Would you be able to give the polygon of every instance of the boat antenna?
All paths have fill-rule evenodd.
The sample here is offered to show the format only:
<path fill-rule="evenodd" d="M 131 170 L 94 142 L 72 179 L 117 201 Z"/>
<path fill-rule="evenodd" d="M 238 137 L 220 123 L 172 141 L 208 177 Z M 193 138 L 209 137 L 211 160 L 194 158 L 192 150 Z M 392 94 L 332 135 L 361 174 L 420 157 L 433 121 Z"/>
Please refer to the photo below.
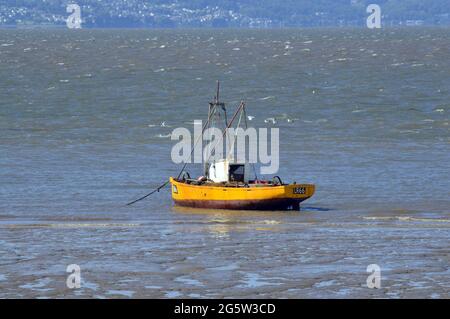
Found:
<path fill-rule="evenodd" d="M 218 105 L 219 102 L 219 98 L 220 88 L 220 81 L 217 81 L 217 89 L 215 101 Z"/>

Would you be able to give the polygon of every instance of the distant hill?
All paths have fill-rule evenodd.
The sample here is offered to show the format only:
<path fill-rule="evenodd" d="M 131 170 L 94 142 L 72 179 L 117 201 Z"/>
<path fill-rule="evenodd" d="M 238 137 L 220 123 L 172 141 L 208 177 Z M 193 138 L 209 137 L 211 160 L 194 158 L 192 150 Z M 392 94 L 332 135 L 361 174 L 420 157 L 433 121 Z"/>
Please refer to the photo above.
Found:
<path fill-rule="evenodd" d="M 382 24 L 386 26 L 395 25 L 450 25 L 450 0 L 235 0 L 146 0 L 77 0 L 73 1 L 63 0 L 43 0 L 38 2 L 34 0 L 3 0 L 0 5 L 0 26 L 25 26 L 29 25 L 64 26 L 69 15 L 65 10 L 68 3 L 77 3 L 81 8 L 83 27 L 254 27 L 258 28 L 281 27 L 349 26 L 365 26 L 367 15 L 366 10 L 368 4 L 375 3 L 381 6 L 383 19 Z"/>

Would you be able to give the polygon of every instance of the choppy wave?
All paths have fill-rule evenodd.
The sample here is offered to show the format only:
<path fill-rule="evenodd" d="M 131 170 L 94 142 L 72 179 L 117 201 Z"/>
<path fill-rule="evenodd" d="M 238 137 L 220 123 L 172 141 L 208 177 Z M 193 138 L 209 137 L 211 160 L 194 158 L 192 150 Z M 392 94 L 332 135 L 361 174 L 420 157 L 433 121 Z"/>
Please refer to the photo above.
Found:
<path fill-rule="evenodd" d="M 141 224 L 131 223 L 51 223 L 47 224 L 7 224 L 0 227 L 13 228 L 17 228 L 15 229 L 22 228 L 122 228 L 137 227 Z"/>
<path fill-rule="evenodd" d="M 427 222 L 446 223 L 450 223 L 450 219 L 442 218 L 422 218 L 407 216 L 366 216 L 362 219 L 369 220 L 395 220 L 405 222 L 411 221 L 414 222 Z"/>

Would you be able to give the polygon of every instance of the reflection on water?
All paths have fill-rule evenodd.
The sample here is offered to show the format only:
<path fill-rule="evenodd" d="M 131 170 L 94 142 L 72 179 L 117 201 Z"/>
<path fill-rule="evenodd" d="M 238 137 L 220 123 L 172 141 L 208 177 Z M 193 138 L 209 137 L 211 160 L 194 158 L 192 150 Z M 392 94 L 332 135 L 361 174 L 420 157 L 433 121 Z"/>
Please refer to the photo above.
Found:
<path fill-rule="evenodd" d="M 241 220 L 241 218 L 249 218 L 253 217 L 262 218 L 267 218 L 273 216 L 277 216 L 279 217 L 283 215 L 290 215 L 297 214 L 300 212 L 288 211 L 276 211 L 238 210 L 226 210 L 204 209 L 194 208 L 177 206 L 173 206 L 172 210 L 177 213 L 183 214 L 204 215 L 221 217 L 236 218 L 237 220 Z"/>
<path fill-rule="evenodd" d="M 185 207 L 173 206 L 172 211 L 179 214 L 194 215 L 199 215 L 203 217 L 201 224 L 206 226 L 208 230 L 218 238 L 227 239 L 230 232 L 244 231 L 249 230 L 272 231 L 278 231 L 276 226 L 282 223 L 282 219 L 280 218 L 280 214 L 290 215 L 286 212 L 266 211 L 245 211 L 198 209 Z M 267 219 L 272 217 L 277 219 Z"/>

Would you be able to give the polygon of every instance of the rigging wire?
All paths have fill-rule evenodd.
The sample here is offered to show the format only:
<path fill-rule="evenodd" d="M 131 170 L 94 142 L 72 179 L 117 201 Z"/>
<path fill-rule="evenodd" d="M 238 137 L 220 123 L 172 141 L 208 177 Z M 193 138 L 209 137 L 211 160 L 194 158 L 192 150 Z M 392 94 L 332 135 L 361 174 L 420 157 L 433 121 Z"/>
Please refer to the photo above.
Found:
<path fill-rule="evenodd" d="M 126 204 L 126 206 L 129 206 L 134 204 L 148 197 L 156 192 L 159 192 L 159 190 L 166 186 L 169 182 L 170 181 L 167 181 L 155 189 L 151 192 L 137 199 Z M 194 146 L 191 150 L 190 154 L 189 159 L 191 159 L 196 146 L 203 134 L 210 120 L 213 113 L 212 111 L 202 129 L 202 134 L 200 135 L 199 136 L 194 144 Z M 177 181 L 179 179 L 181 175 L 188 163 L 189 162 L 185 162 L 177 177 Z M 216 106 L 217 105 L 213 105 L 213 111 Z"/>
<path fill-rule="evenodd" d="M 245 106 L 244 106 L 243 110 L 244 116 L 244 120 L 246 130 L 248 128 L 247 115 Z M 255 180 L 258 180 L 258 177 L 256 171 L 255 165 L 254 163 L 250 163 L 250 164 L 252 167 L 253 171 L 255 175 Z"/>

